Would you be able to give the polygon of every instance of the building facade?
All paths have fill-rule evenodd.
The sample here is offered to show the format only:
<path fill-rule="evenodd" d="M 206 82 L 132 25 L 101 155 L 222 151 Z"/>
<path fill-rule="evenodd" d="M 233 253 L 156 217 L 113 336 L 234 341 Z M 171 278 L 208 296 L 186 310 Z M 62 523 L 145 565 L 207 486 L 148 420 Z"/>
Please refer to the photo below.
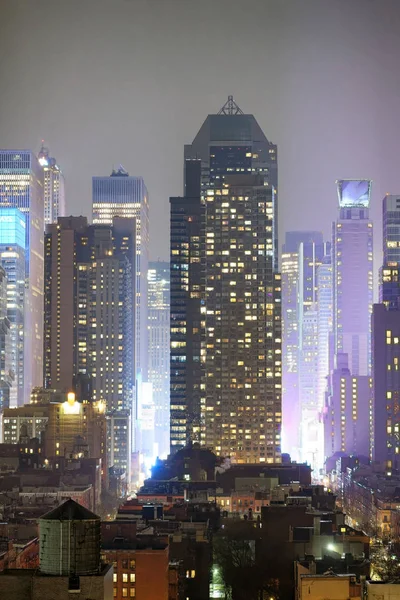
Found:
<path fill-rule="evenodd" d="M 386 464 L 388 471 L 400 467 L 400 418 L 399 414 L 400 394 L 400 311 L 387 308 L 384 304 L 375 304 L 373 308 L 372 326 L 373 352 L 373 394 L 374 402 L 373 407 L 374 429 L 373 455 L 375 460 Z"/>
<path fill-rule="evenodd" d="M 49 156 L 49 149 L 42 145 L 41 149 L 38 156 L 39 163 L 43 169 L 44 203 L 44 221 L 45 225 L 57 222 L 59 216 L 65 216 L 65 185 L 64 176 L 55 158 Z"/>
<path fill-rule="evenodd" d="M 383 230 L 383 264 L 386 265 L 390 263 L 400 264 L 400 195 L 393 195 L 387 194 L 383 199 L 382 206 L 383 212 L 382 216 Z"/>
<path fill-rule="evenodd" d="M 372 378 L 365 375 L 353 375 L 349 369 L 348 358 L 346 354 L 339 353 L 335 357 L 335 367 L 330 376 L 327 395 L 327 407 L 324 416 L 324 423 L 325 457 L 331 457 L 336 451 L 351 455 L 360 455 L 369 457 L 371 452 L 370 443 L 372 415 Z"/>
<path fill-rule="evenodd" d="M 205 394 L 201 409 L 202 441 L 218 455 L 230 457 L 235 463 L 280 462 L 281 400 L 281 278 L 274 270 L 274 190 L 265 185 L 262 175 L 233 175 L 225 178 L 223 186 L 208 190 L 206 213 L 206 319 Z"/>
<path fill-rule="evenodd" d="M 125 420 L 125 441 L 114 450 L 119 457 L 118 469 L 122 463 L 130 472 L 131 419 L 135 418 L 134 385 L 134 319 L 135 219 L 114 217 L 112 226 L 89 226 L 85 217 L 67 217 L 59 219 L 57 224 L 47 226 L 45 240 L 46 291 L 45 296 L 45 381 L 47 387 L 68 391 L 76 389 L 80 377 L 89 378 L 92 401 L 105 401 L 107 415 L 119 414 Z M 110 449 L 110 458 L 114 456 L 114 451 Z"/>
<path fill-rule="evenodd" d="M 28 402 L 32 387 L 42 385 L 43 377 L 43 336 L 44 246 L 44 206 L 43 173 L 37 158 L 32 152 L 24 150 L 0 150 L 0 207 L 18 208 L 26 217 L 25 244 L 25 286 L 24 319 L 24 400 Z"/>
<path fill-rule="evenodd" d="M 171 452 L 178 450 L 191 441 L 200 441 L 200 411 L 204 370 L 205 307 L 204 302 L 205 276 L 204 245 L 205 210 L 199 196 L 191 198 L 170 198 L 171 218 L 170 307 L 170 436 Z"/>
<path fill-rule="evenodd" d="M 8 351 L 9 364 L 7 368 L 10 372 L 11 382 L 8 406 L 13 407 L 21 406 L 24 402 L 24 339 L 25 335 L 24 326 L 25 280 L 26 219 L 24 214 L 17 208 L 0 207 L 0 262 L 6 274 L 6 299 L 7 317 L 10 324 Z"/>
<path fill-rule="evenodd" d="M 169 453 L 169 431 L 170 393 L 170 264 L 166 262 L 149 262 L 148 281 L 148 295 L 149 305 L 148 312 L 149 358 L 149 380 L 152 385 L 153 400 L 155 409 L 155 442 L 157 446 L 158 455 L 165 458 Z"/>
<path fill-rule="evenodd" d="M 0 415 L 3 412 L 4 408 L 9 406 L 10 400 L 10 391 L 13 381 L 13 376 L 10 361 L 11 356 L 10 347 L 10 332 L 11 324 L 8 318 L 7 311 L 7 276 L 5 270 L 0 266 Z"/>
<path fill-rule="evenodd" d="M 207 117 L 191 145 L 184 146 L 184 198 L 171 198 L 171 450 L 176 451 L 192 440 L 212 446 L 217 454 L 228 454 L 235 460 L 249 462 L 260 459 L 280 461 L 280 383 L 281 358 L 277 359 L 276 369 L 269 370 L 271 357 L 281 349 L 270 345 L 273 327 L 280 329 L 280 312 L 277 308 L 280 301 L 280 276 L 277 271 L 277 147 L 268 141 L 253 115 L 245 115 L 231 97 L 218 113 Z M 242 295 L 244 276 L 248 278 L 250 296 L 256 295 L 255 284 L 262 271 L 267 280 L 260 290 L 261 318 L 268 322 L 268 330 L 251 340 L 252 358 L 248 359 L 250 371 L 256 370 L 256 362 L 260 361 L 260 390 L 256 382 L 238 382 L 222 383 L 222 361 L 233 372 L 234 353 L 238 347 L 231 347 L 231 353 L 225 339 L 234 339 L 233 331 L 228 332 L 225 320 L 228 310 L 238 316 L 241 308 L 252 316 L 253 304 L 245 303 Z M 262 386 L 266 393 L 262 408 L 263 414 L 248 432 L 249 414 L 238 420 L 237 415 L 245 405 L 247 396 L 251 396 L 251 412 L 259 404 Z M 261 227 L 261 221 L 267 229 L 261 232 L 260 249 L 251 237 L 247 221 L 251 222 L 250 205 L 254 210 L 254 224 Z M 231 188 L 246 190 L 246 200 L 238 200 Z M 238 306 L 234 308 L 230 293 L 238 285 Z M 250 324 L 243 313 L 235 322 L 235 332 L 243 320 L 250 329 Z M 256 437 L 266 425 L 266 412 L 271 413 L 266 432 L 256 442 Z M 268 353 L 255 356 L 257 344 L 268 347 Z M 236 182 L 226 183 L 229 176 L 244 176 Z M 227 231 L 235 234 L 230 248 Z M 226 403 L 234 398 L 234 405 L 230 412 Z M 233 283 L 229 293 L 227 288 L 229 275 Z M 214 352 L 215 343 L 222 354 L 217 356 Z M 262 182 L 251 177 L 258 174 L 262 176 Z M 243 223 L 235 222 L 236 211 Z M 253 257 L 251 271 L 246 269 Z M 237 422 L 243 422 L 243 427 L 236 428 Z M 226 212 L 226 202 L 233 209 Z M 216 335 L 217 330 L 224 334 L 223 338 Z M 217 254 L 223 245 L 224 255 Z M 247 369 L 244 364 L 240 380 Z M 240 355 L 246 349 L 244 340 Z M 269 382 L 264 381 L 268 369 Z M 281 344 L 279 333 L 276 344 Z M 233 326 L 234 317 L 228 326 Z"/>
<path fill-rule="evenodd" d="M 110 177 L 93 177 L 92 192 L 92 202 L 93 224 L 102 225 L 111 225 L 114 217 L 135 218 L 136 224 L 135 304 L 135 377 L 147 382 L 148 362 L 148 336 L 147 309 L 148 305 L 147 290 L 147 276 L 149 256 L 149 202 L 147 189 L 142 177 L 132 177 L 121 167 L 113 171 Z"/>
<path fill-rule="evenodd" d="M 369 207 L 371 187 L 371 180 L 339 180 L 337 184 L 339 201 L 339 216 L 333 227 L 332 263 L 333 271 L 333 325 L 335 348 L 335 354 L 344 353 L 348 355 L 348 367 L 353 375 L 369 375 L 371 371 L 371 322 L 373 295 L 373 225 L 369 218 Z"/>
<path fill-rule="evenodd" d="M 380 289 L 379 298 L 380 304 L 375 304 L 373 308 L 372 325 L 372 340 L 373 404 L 374 430 L 373 441 L 373 456 L 375 460 L 384 463 L 387 473 L 400 467 L 400 442 L 399 395 L 400 385 L 399 370 L 400 348 L 400 286 L 399 282 L 400 254 L 400 197 L 395 195 L 386 195 L 382 202 L 383 216 L 383 265 L 380 271 Z"/>
<path fill-rule="evenodd" d="M 318 387 L 318 375 L 320 359 L 318 336 L 319 310 L 318 275 L 320 266 L 327 260 L 330 254 L 330 243 L 324 243 L 322 233 L 310 231 L 295 231 L 286 233 L 285 243 L 282 249 L 283 341 L 283 446 L 295 460 L 304 460 L 310 462 L 315 469 L 321 440 L 319 413 L 323 405 L 323 398 Z"/>

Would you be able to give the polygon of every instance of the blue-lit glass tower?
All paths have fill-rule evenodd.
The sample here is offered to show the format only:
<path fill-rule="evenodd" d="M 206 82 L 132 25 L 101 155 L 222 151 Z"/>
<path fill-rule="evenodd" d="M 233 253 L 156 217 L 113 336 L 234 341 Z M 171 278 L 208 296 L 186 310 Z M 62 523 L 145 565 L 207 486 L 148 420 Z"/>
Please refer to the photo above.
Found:
<path fill-rule="evenodd" d="M 7 317 L 10 328 L 7 347 L 8 360 L 5 368 L 7 372 L 5 378 L 9 378 L 10 386 L 8 405 L 12 408 L 22 405 L 24 400 L 24 310 L 25 288 L 25 258 L 26 236 L 26 217 L 18 208 L 0 207 L 0 263 L 5 272 L 6 278 L 5 286 L 7 297 Z"/>
<path fill-rule="evenodd" d="M 25 150 L 0 150 L 0 208 L 18 208 L 24 215 L 26 220 L 25 239 L 25 289 L 24 312 L 24 389 L 23 400 L 28 402 L 32 388 L 42 386 L 43 380 L 43 334 L 44 270 L 44 215 L 43 172 L 37 158 L 32 152 Z"/>

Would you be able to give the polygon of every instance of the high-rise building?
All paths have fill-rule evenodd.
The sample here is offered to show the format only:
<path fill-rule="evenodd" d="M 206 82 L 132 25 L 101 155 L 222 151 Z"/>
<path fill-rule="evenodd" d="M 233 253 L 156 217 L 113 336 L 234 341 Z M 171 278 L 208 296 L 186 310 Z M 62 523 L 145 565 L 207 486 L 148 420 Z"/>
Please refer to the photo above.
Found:
<path fill-rule="evenodd" d="M 285 243 L 282 250 L 283 334 L 283 436 L 284 450 L 288 451 L 294 459 L 315 462 L 319 443 L 317 439 L 318 423 L 318 414 L 323 405 L 323 398 L 318 396 L 318 366 L 319 360 L 318 337 L 318 291 L 317 280 L 319 267 L 330 253 L 330 244 L 323 242 L 322 233 L 311 231 L 295 231 L 286 233 Z"/>
<path fill-rule="evenodd" d="M 340 353 L 335 355 L 335 365 L 330 377 L 327 395 L 327 403 L 324 415 L 324 426 L 325 456 L 330 457 L 336 452 L 354 455 L 370 456 L 371 413 L 372 409 L 372 378 L 366 375 L 352 375 L 348 365 L 348 358 L 346 354 Z"/>
<path fill-rule="evenodd" d="M 202 441 L 218 455 L 231 457 L 234 462 L 246 463 L 261 462 L 279 462 L 281 451 L 281 277 L 274 270 L 274 190 L 266 185 L 262 175 L 233 175 L 207 192 L 206 223 L 206 341 L 204 402 L 201 406 Z"/>
<path fill-rule="evenodd" d="M 13 380 L 10 361 L 10 322 L 7 315 L 7 276 L 5 270 L 0 265 L 0 416 L 5 408 L 9 406 L 10 394 L 10 390 Z"/>
<path fill-rule="evenodd" d="M 300 415 L 300 459 L 311 464 L 315 471 L 323 465 L 322 428 L 320 421 L 320 414 L 324 405 L 324 396 L 318 397 L 318 367 L 320 356 L 318 342 L 318 303 L 319 299 L 317 282 L 318 276 L 318 271 L 324 260 L 330 256 L 331 244 L 319 242 L 300 243 L 299 250 L 298 318 L 299 345 L 298 350 L 299 397 Z"/>
<path fill-rule="evenodd" d="M 392 195 L 386 195 L 383 200 L 383 265 L 380 271 L 380 283 L 379 298 L 380 304 L 373 305 L 372 328 L 372 363 L 373 385 L 373 459 L 385 464 L 387 473 L 400 467 L 400 420 L 399 416 L 400 394 L 400 373 L 399 369 L 400 351 L 400 281 L 399 277 L 400 263 L 400 196 Z"/>
<path fill-rule="evenodd" d="M 318 291 L 317 314 L 318 358 L 317 381 L 317 395 L 319 408 L 323 407 L 325 403 L 325 393 L 327 389 L 327 379 L 331 370 L 333 358 L 332 345 L 333 341 L 332 322 L 333 317 L 332 300 L 332 272 L 331 257 L 326 256 L 317 271 L 317 287 Z"/>
<path fill-rule="evenodd" d="M 383 303 L 391 309 L 395 309 L 400 308 L 400 281 L 399 276 L 400 254 L 400 196 L 386 194 L 382 202 L 383 214 L 383 265 L 380 270 L 379 275 L 379 302 Z"/>
<path fill-rule="evenodd" d="M 65 185 L 64 176 L 55 158 L 49 156 L 49 149 L 42 145 L 41 149 L 38 156 L 39 164 L 43 167 L 44 201 L 44 219 L 45 225 L 57 222 L 58 217 L 65 215 Z"/>
<path fill-rule="evenodd" d="M 149 380 L 152 384 L 153 398 L 155 410 L 155 442 L 157 446 L 159 456 L 169 455 L 169 428 L 170 400 L 170 263 L 158 261 L 149 263 L 148 280 L 148 300 L 149 304 L 148 313 L 149 347 Z"/>
<path fill-rule="evenodd" d="M 298 376 L 298 351 L 299 347 L 298 308 L 298 277 L 299 273 L 298 250 L 292 251 L 286 249 L 285 244 L 281 258 L 282 286 L 282 361 L 283 365 L 282 372 L 282 447 L 284 451 L 289 452 L 293 459 L 299 458 L 300 438 L 299 424 L 300 420 Z"/>
<path fill-rule="evenodd" d="M 147 276 L 149 256 L 149 208 L 148 193 L 142 177 L 131 177 L 121 166 L 118 170 L 113 170 L 111 176 L 105 177 L 93 177 L 92 192 L 92 202 L 93 224 L 106 225 L 111 225 L 114 217 L 134 218 L 136 222 L 136 254 L 135 289 L 135 358 L 136 370 L 135 377 L 147 382 L 148 360 L 148 334 L 147 311 L 148 304 L 147 291 Z"/>
<path fill-rule="evenodd" d="M 268 141 L 253 115 L 244 114 L 230 96 L 218 114 L 208 115 L 192 144 L 185 146 L 184 181 L 184 197 L 171 199 L 171 451 L 177 450 L 191 441 L 199 441 L 212 447 L 217 454 L 231 456 L 233 460 L 247 462 L 262 460 L 271 462 L 280 460 L 281 381 L 281 357 L 276 357 L 276 365 L 271 362 L 280 351 L 280 334 L 273 340 L 274 331 L 280 330 L 280 276 L 277 272 L 277 146 Z M 260 318 L 268 327 L 262 331 L 254 331 L 257 315 L 256 302 L 245 302 L 244 281 L 245 277 L 250 299 L 259 294 Z M 262 222 L 268 229 L 260 232 L 258 240 L 254 240 L 254 232 L 250 234 L 249 225 L 252 221 L 257 228 Z M 236 371 L 240 368 L 240 376 L 234 381 L 233 369 L 236 350 L 242 358 L 236 358 Z M 262 179 L 246 178 L 228 181 L 228 176 L 248 176 L 262 175 Z M 260 405 L 260 417 L 250 425 L 250 414 L 255 412 Z M 222 363 L 229 371 L 228 381 L 222 382 Z M 237 287 L 237 307 L 231 299 Z M 228 230 L 232 235 L 231 246 L 227 240 Z M 255 282 L 263 282 L 257 293 Z M 238 317 L 234 325 L 230 312 Z M 236 189 L 243 190 L 243 194 L 236 194 Z M 232 411 L 227 405 L 232 401 Z M 256 378 L 258 367 L 261 374 Z"/>
<path fill-rule="evenodd" d="M 383 199 L 383 220 L 383 264 L 395 263 L 400 264 L 400 195 L 393 195 L 387 194 Z"/>
<path fill-rule="evenodd" d="M 344 353 L 348 355 L 348 367 L 352 375 L 369 375 L 371 370 L 371 320 L 373 296 L 373 227 L 369 217 L 369 209 L 371 180 L 339 180 L 337 184 L 339 201 L 339 216 L 333 227 L 332 265 L 333 269 L 333 326 L 335 349 L 335 354 Z"/>
<path fill-rule="evenodd" d="M 170 440 L 172 453 L 191 441 L 200 442 L 200 431 L 201 397 L 204 393 L 204 368 L 205 306 L 204 293 L 205 287 L 204 232 L 205 224 L 204 219 L 205 211 L 199 196 L 191 198 L 171 198 L 171 224 L 170 229 L 171 241 L 170 284 L 171 288 L 170 295 Z"/>
<path fill-rule="evenodd" d="M 277 146 L 268 140 L 254 116 L 250 114 L 244 114 L 230 95 L 227 101 L 217 114 L 209 114 L 202 126 L 191 144 L 185 145 L 184 152 L 185 165 L 184 196 L 191 197 L 200 195 L 204 198 L 210 185 L 220 185 L 226 176 L 231 174 L 260 173 L 264 175 L 265 179 L 275 190 L 274 225 L 274 269 L 278 268 L 278 247 L 277 243 L 278 221 L 278 179 Z M 191 161 L 199 162 L 201 173 L 199 182 L 197 175 L 193 178 Z M 197 192 L 200 185 L 200 194 Z"/>
<path fill-rule="evenodd" d="M 400 465 L 400 418 L 399 414 L 400 396 L 400 309 L 391 309 L 383 304 L 375 304 L 373 308 L 372 327 L 373 362 L 373 419 L 374 427 L 373 456 L 374 460 L 385 463 L 387 470 L 398 469 Z"/>
<path fill-rule="evenodd" d="M 47 387 L 68 390 L 76 387 L 78 376 L 86 376 L 91 380 L 92 401 L 105 401 L 108 415 L 128 414 L 135 418 L 133 361 L 135 240 L 136 223 L 134 219 L 114 217 L 112 226 L 89 226 L 85 217 L 65 217 L 57 219 L 59 223 L 47 226 L 45 240 L 45 264 L 46 282 L 45 305 L 45 379 Z M 130 418 L 126 420 L 125 433 L 129 438 L 112 453 L 119 453 L 120 463 L 130 470 Z"/>
<path fill-rule="evenodd" d="M 24 150 L 0 150 L 0 207 L 16 207 L 26 216 L 25 257 L 25 279 L 26 283 L 24 313 L 24 400 L 28 402 L 32 387 L 41 386 L 43 379 L 43 293 L 44 283 L 43 276 L 44 272 L 43 257 L 44 217 L 43 172 L 37 158 L 32 152 Z"/>
<path fill-rule="evenodd" d="M 13 408 L 22 405 L 24 401 L 24 314 L 25 292 L 25 259 L 26 237 L 26 217 L 18 208 L 13 208 L 0 206 L 0 262 L 5 271 L 7 284 L 6 300 L 7 316 L 10 326 L 8 350 L 8 356 L 11 381 L 9 397 L 9 406 Z"/>

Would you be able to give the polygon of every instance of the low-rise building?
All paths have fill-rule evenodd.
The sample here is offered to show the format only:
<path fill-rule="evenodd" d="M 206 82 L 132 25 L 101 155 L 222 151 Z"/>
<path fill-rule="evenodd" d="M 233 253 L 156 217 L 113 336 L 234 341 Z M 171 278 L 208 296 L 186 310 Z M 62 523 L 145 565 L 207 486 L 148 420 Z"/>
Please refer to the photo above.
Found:
<path fill-rule="evenodd" d="M 147 535 L 138 535 L 136 524 L 129 521 L 102 522 L 102 556 L 104 561 L 112 564 L 114 569 L 113 580 L 114 597 L 118 600 L 137 597 L 141 600 L 168 600 L 169 580 L 168 568 L 169 562 L 169 555 L 168 538 L 164 536 L 157 537 L 153 534 Z"/>
<path fill-rule="evenodd" d="M 319 575 L 310 573 L 309 570 L 296 563 L 296 589 L 295 600 L 320 600 L 323 598 L 333 598 L 336 600 L 350 600 L 348 599 L 358 600 L 362 600 L 362 586 L 354 574 L 338 574 L 332 573 Z"/>

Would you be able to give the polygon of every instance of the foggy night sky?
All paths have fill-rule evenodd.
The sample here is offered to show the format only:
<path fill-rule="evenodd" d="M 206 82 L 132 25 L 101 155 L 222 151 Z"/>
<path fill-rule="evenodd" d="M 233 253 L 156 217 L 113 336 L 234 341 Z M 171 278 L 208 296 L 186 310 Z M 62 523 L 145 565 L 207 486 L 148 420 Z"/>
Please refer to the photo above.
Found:
<path fill-rule="evenodd" d="M 142 175 L 150 193 L 151 258 L 169 258 L 169 195 L 182 195 L 183 145 L 191 142 L 208 113 L 217 112 L 231 94 L 245 113 L 253 113 L 270 141 L 278 143 L 280 246 L 286 229 L 321 229 L 329 237 L 331 224 L 337 207 L 335 183 L 336 178 L 373 178 L 372 216 L 375 220 L 375 267 L 381 263 L 381 201 L 385 192 L 400 193 L 400 0 L 0 0 L 0 147 L 39 149 L 42 137 L 66 175 L 67 213 L 91 215 L 91 176 L 108 174 L 121 163 L 132 175 Z"/>

